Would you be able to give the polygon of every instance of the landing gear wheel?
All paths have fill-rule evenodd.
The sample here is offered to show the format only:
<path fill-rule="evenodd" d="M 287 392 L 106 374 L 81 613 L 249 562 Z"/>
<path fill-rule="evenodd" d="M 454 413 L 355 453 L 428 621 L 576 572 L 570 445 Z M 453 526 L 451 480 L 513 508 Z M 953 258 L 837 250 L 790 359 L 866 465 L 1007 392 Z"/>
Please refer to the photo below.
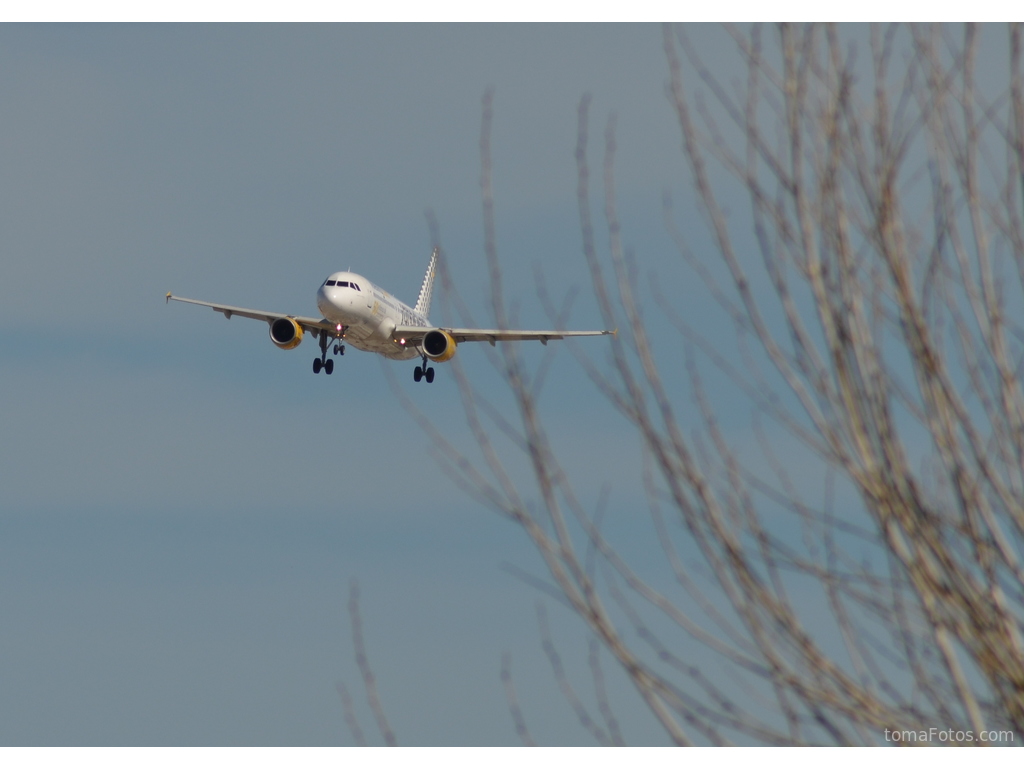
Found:
<path fill-rule="evenodd" d="M 417 366 L 414 371 L 414 381 L 419 382 L 423 376 L 423 372 L 420 366 Z"/>
<path fill-rule="evenodd" d="M 431 368 L 426 369 L 425 376 L 427 383 L 432 383 L 434 379 L 434 370 L 431 366 Z"/>
<path fill-rule="evenodd" d="M 327 332 L 321 331 L 319 334 L 319 343 L 321 354 L 319 358 L 314 360 L 313 367 L 314 373 L 317 374 L 322 370 L 328 375 L 333 374 L 334 365 L 334 361 L 327 359 L 328 350 L 330 346 L 330 341 Z M 333 347 L 333 352 L 335 355 L 344 353 L 344 346 L 339 343 L 335 343 Z"/>

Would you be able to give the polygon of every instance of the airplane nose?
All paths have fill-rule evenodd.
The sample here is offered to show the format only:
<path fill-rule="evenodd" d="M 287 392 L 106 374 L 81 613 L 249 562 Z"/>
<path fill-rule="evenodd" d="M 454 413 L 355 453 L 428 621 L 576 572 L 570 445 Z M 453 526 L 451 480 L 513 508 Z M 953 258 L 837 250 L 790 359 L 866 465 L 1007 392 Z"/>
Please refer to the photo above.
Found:
<path fill-rule="evenodd" d="M 322 286 L 318 291 L 316 297 L 316 304 L 321 313 L 326 316 L 327 308 L 330 306 L 330 302 L 325 290 Z"/>

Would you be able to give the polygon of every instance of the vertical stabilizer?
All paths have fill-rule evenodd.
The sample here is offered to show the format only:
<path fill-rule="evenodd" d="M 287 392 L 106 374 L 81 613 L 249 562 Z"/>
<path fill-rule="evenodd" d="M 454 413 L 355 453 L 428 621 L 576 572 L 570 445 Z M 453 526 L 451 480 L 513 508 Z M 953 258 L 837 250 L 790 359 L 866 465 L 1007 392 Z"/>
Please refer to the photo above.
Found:
<path fill-rule="evenodd" d="M 424 317 L 428 317 L 429 313 L 435 276 L 436 272 L 438 255 L 438 250 L 435 246 L 426 272 L 418 299 L 414 309 Z"/>

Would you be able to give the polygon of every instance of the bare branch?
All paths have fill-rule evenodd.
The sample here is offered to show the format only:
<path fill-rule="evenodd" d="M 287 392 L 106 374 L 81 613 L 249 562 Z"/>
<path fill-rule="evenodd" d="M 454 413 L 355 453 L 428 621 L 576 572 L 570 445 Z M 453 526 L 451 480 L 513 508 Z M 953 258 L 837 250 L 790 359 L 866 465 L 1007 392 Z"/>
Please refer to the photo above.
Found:
<path fill-rule="evenodd" d="M 380 701 L 375 678 L 369 663 L 365 648 L 362 629 L 362 622 L 359 605 L 359 591 L 358 582 L 353 580 L 350 585 L 348 608 L 352 631 L 353 643 L 356 661 L 363 679 L 364 687 L 368 703 L 373 714 L 379 731 L 387 746 L 397 746 L 396 738 Z M 361 731 L 353 730 L 353 735 L 357 733 L 361 736 Z"/>
<path fill-rule="evenodd" d="M 501 679 L 504 687 L 509 710 L 515 725 L 517 735 L 525 746 L 537 746 L 526 726 L 512 680 L 511 671 L 511 653 L 505 652 L 502 657 Z"/>

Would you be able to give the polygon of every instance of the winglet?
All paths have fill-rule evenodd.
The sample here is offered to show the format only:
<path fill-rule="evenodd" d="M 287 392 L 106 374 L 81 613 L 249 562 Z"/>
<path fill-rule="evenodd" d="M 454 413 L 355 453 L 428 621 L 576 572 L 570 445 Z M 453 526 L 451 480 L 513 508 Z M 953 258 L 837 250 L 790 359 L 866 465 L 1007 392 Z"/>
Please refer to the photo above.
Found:
<path fill-rule="evenodd" d="M 166 293 L 165 304 L 170 302 L 168 301 L 172 298 L 172 294 L 170 291 Z"/>

